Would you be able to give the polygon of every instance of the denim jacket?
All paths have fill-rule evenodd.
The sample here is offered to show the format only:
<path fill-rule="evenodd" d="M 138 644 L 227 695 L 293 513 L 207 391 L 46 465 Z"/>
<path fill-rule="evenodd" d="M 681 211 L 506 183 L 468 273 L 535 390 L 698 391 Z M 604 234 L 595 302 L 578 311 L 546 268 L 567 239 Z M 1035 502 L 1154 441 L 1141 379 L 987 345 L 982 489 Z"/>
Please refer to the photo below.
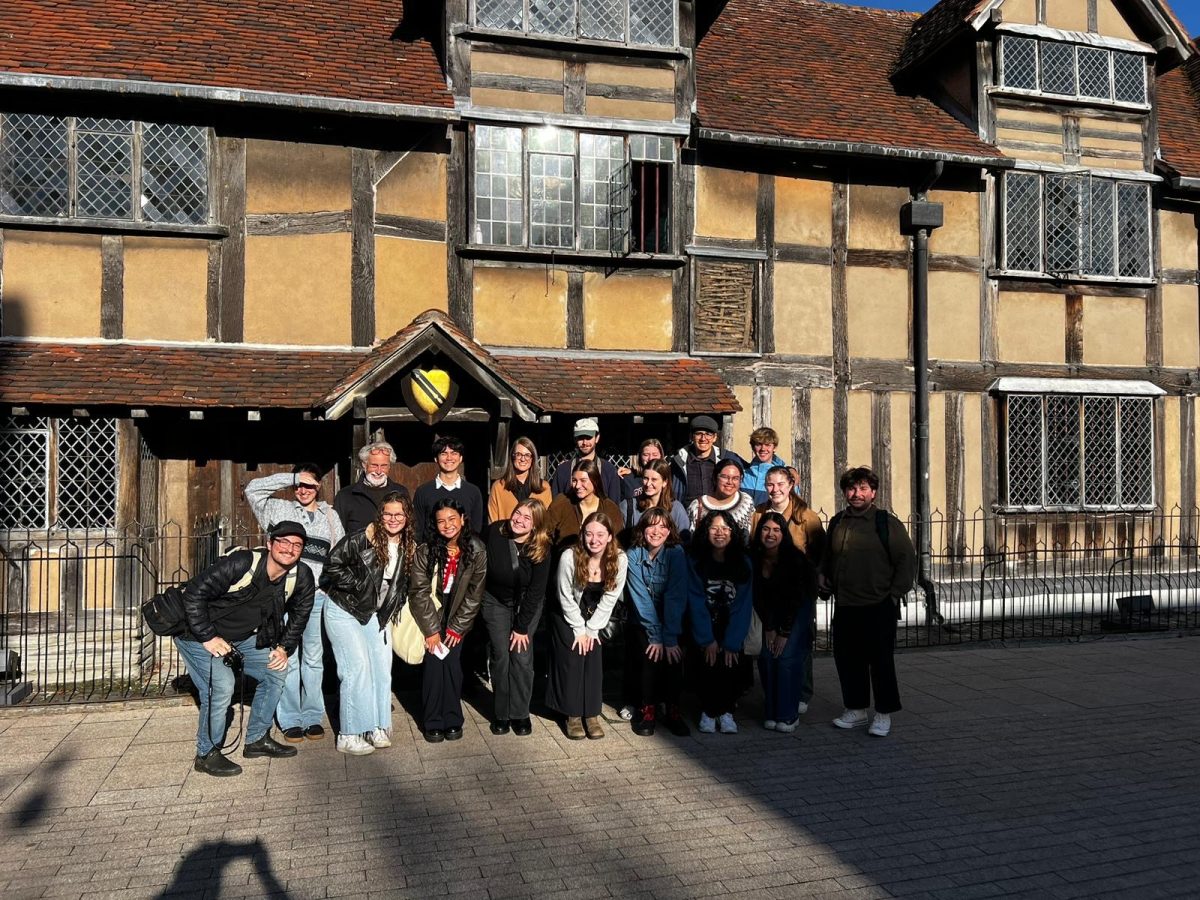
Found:
<path fill-rule="evenodd" d="M 679 634 L 682 630 L 682 618 L 687 603 L 688 565 L 682 546 L 664 547 L 652 560 L 646 548 L 638 546 L 627 551 L 628 566 L 626 584 L 629 596 L 646 632 L 649 643 L 661 643 L 668 647 L 677 646 Z"/>

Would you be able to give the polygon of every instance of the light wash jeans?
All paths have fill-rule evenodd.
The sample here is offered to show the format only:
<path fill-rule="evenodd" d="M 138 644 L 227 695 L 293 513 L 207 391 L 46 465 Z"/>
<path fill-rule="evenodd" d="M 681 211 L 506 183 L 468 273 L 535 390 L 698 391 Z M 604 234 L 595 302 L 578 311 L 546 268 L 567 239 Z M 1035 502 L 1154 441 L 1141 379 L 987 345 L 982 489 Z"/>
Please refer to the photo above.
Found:
<path fill-rule="evenodd" d="M 197 755 L 203 756 L 224 742 L 228 709 L 235 693 L 236 681 L 234 670 L 225 665 L 223 658 L 212 656 L 200 642 L 175 638 L 174 643 L 199 694 L 200 704 L 197 738 Z M 285 672 L 268 670 L 267 663 L 271 648 L 256 649 L 256 634 L 232 645 L 244 655 L 244 672 L 258 682 L 245 731 L 244 744 L 252 743 L 268 733 L 284 683 Z"/>
<path fill-rule="evenodd" d="M 321 724 L 325 709 L 322 687 L 323 673 L 322 611 L 328 599 L 324 591 L 316 590 L 313 607 L 302 636 L 299 648 L 290 658 L 283 692 L 278 705 L 276 716 L 280 729 L 285 730 L 295 727 L 305 728 L 309 726 Z"/>
<path fill-rule="evenodd" d="M 380 630 L 375 613 L 364 625 L 332 601 L 324 607 L 325 628 L 336 658 L 340 685 L 340 734 L 364 734 L 376 728 L 391 729 L 391 678 L 393 657 L 389 629 Z"/>

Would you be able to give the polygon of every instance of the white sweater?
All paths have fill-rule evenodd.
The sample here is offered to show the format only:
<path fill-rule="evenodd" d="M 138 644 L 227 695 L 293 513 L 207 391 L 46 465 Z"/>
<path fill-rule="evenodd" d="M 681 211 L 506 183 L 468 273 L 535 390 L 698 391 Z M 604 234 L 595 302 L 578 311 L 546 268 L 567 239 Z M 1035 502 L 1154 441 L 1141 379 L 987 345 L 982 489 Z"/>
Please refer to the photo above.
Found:
<path fill-rule="evenodd" d="M 575 583 L 575 563 L 573 550 L 569 550 L 560 557 L 558 572 L 558 596 L 564 617 L 576 637 L 586 634 L 595 639 L 608 623 L 614 608 L 624 589 L 627 570 L 626 553 L 618 551 L 618 566 L 616 582 L 613 590 L 605 592 L 592 617 L 585 622 L 581 614 L 580 605 L 584 587 Z"/>

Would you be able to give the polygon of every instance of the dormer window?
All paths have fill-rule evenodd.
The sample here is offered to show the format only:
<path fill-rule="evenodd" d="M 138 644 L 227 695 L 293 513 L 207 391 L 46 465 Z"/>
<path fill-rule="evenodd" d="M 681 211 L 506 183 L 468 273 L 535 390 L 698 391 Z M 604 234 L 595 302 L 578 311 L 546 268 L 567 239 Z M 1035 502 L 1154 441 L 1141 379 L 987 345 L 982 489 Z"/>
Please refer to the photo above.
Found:
<path fill-rule="evenodd" d="M 636 46 L 673 47 L 677 45 L 677 0 L 474 0 L 473 22 L 476 26 L 537 36 L 563 37 L 612 42 Z"/>
<path fill-rule="evenodd" d="M 1005 34 L 999 41 L 999 83 L 1002 88 L 1083 102 L 1096 101 L 1144 106 L 1148 103 L 1145 58 L 1137 53 L 1103 47 L 1079 45 L 1046 39 Z"/>

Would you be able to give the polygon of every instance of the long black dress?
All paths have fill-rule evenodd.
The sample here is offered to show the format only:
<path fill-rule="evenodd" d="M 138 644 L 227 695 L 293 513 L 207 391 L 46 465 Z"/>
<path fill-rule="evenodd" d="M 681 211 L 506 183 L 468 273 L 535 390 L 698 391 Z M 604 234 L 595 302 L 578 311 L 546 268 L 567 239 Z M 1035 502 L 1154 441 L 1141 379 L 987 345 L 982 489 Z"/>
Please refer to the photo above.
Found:
<path fill-rule="evenodd" d="M 546 701 L 548 706 L 569 717 L 592 717 L 601 715 L 602 703 L 602 647 L 597 640 L 590 652 L 582 657 L 573 647 L 575 634 L 563 615 L 560 604 L 554 604 L 550 622 L 552 641 L 552 657 L 548 680 Z M 590 619 L 605 592 L 602 580 L 587 583 L 580 599 L 580 610 L 585 622 Z"/>

